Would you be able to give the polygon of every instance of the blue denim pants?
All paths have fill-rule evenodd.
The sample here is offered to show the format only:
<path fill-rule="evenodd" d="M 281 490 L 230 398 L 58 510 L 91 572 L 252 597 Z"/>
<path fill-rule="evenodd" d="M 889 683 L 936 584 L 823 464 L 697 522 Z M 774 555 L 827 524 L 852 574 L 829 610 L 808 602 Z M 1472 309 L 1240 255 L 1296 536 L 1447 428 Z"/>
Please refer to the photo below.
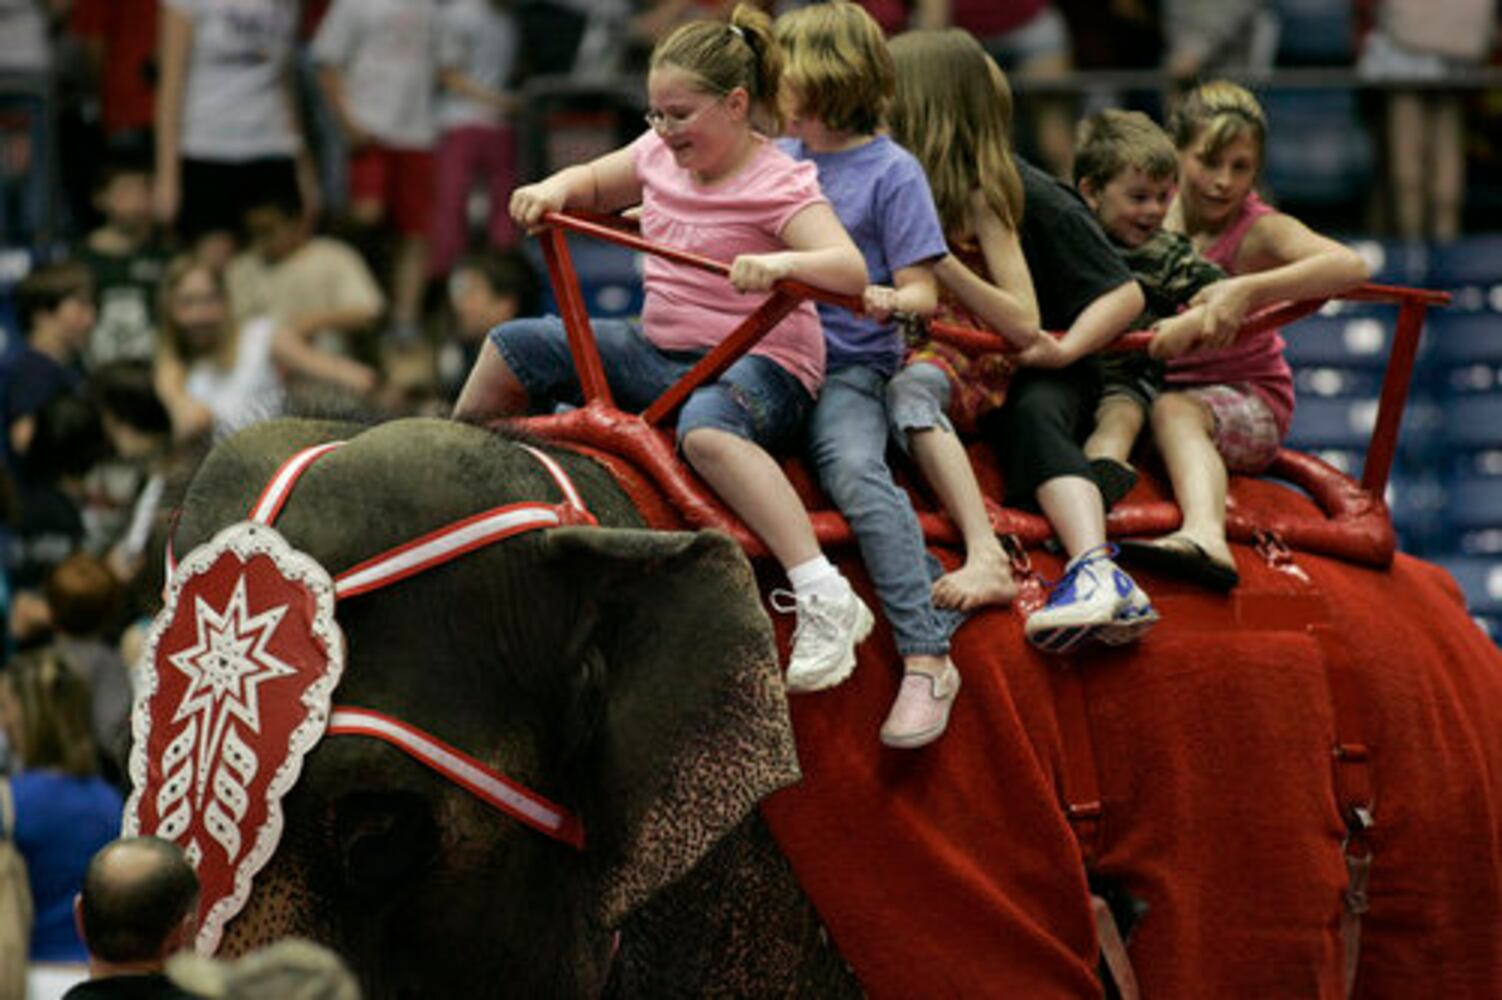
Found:
<path fill-rule="evenodd" d="M 735 362 L 717 381 L 700 387 L 685 402 L 677 419 L 677 439 L 680 443 L 689 431 L 700 428 L 720 429 L 770 450 L 796 441 L 814 401 L 796 377 L 766 357 L 747 355 Z M 534 409 L 543 410 L 558 402 L 581 404 L 582 398 L 563 322 L 557 316 L 511 320 L 494 327 L 487 335 L 529 396 Z M 690 352 L 665 352 L 646 340 L 636 322 L 592 318 L 591 322 L 609 387 L 621 410 L 640 412 L 693 366 L 703 355 Z"/>
<path fill-rule="evenodd" d="M 930 561 L 909 495 L 896 485 L 886 459 L 888 432 L 885 376 L 873 367 L 854 365 L 837 369 L 827 377 L 809 423 L 809 448 L 821 485 L 850 524 L 892 629 L 900 655 L 943 655 L 947 653 L 953 624 L 932 605 Z"/>

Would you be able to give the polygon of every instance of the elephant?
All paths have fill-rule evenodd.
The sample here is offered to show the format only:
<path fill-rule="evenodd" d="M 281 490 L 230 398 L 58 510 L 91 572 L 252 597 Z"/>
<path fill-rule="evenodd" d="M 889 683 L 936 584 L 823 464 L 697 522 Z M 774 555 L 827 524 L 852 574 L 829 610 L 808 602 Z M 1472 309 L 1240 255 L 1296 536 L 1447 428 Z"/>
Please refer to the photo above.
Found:
<path fill-rule="evenodd" d="M 988 608 L 954 635 L 966 690 L 943 741 L 917 754 L 879 750 L 874 734 L 896 682 L 894 644 L 884 624 L 861 649 L 855 677 L 835 691 L 786 700 L 778 671 L 789 623 L 770 623 L 758 595 L 774 582 L 724 534 L 668 530 L 629 468 L 594 449 L 533 442 L 566 471 L 596 521 L 525 533 L 338 604 L 346 660 L 334 701 L 394 712 L 576 813 L 585 832 L 582 851 L 512 821 L 382 742 L 329 734 L 309 752 L 283 806 L 282 836 L 220 944 L 231 953 L 295 932 L 329 944 L 349 959 L 370 996 L 1018 996 L 1325 997 L 1492 996 L 1502 969 L 1502 657 L 1465 617 L 1455 587 L 1436 568 L 1403 556 L 1379 568 L 1330 555 L 1237 545 L 1244 583 L 1234 600 L 1145 575 L 1164 619 L 1141 644 L 1059 661 L 1028 648 L 1015 611 Z M 366 427 L 290 418 L 257 425 L 216 446 L 186 490 L 171 544 L 186 553 L 244 517 L 288 456 L 327 441 L 348 442 L 304 471 L 274 526 L 331 575 L 474 511 L 525 498 L 557 503 L 562 487 L 512 433 L 417 418 Z M 1238 482 L 1232 500 L 1244 510 L 1304 511 L 1314 505 L 1272 482 Z M 1039 549 L 1020 558 L 1026 605 L 1061 561 Z M 870 584 L 848 553 L 840 561 L 869 598 Z M 1131 959 L 1100 974 L 1102 951 Z M 153 770 L 143 794 L 160 794 L 164 778 Z"/>

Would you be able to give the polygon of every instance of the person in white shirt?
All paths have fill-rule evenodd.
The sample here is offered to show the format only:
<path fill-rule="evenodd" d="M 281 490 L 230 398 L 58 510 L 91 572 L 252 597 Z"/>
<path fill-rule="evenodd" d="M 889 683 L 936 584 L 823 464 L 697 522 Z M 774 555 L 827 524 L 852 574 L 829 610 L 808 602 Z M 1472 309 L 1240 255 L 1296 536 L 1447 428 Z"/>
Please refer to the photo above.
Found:
<path fill-rule="evenodd" d="M 233 255 L 246 199 L 274 192 L 297 191 L 312 214 L 320 203 L 315 169 L 306 143 L 295 97 L 292 59 L 298 15 L 297 0 L 163 0 L 157 100 L 155 207 L 159 221 L 174 228 L 185 244 L 220 267 Z"/>

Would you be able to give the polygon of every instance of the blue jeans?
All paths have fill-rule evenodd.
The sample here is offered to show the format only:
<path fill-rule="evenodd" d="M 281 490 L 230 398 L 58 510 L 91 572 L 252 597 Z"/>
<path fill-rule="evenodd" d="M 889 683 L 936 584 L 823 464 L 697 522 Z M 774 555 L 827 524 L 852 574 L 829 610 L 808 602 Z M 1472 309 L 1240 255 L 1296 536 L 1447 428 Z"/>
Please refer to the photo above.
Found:
<path fill-rule="evenodd" d="M 814 401 L 796 377 L 766 357 L 748 355 L 735 362 L 717 381 L 700 387 L 683 404 L 676 423 L 679 443 L 690 430 L 705 428 L 720 429 L 770 450 L 789 441 L 801 430 Z M 490 330 L 489 338 L 525 390 L 534 408 L 543 410 L 552 402 L 583 403 L 563 323 L 557 316 L 510 320 Z M 638 413 L 681 377 L 703 355 L 690 352 L 665 352 L 647 341 L 635 322 L 592 318 L 591 322 L 609 387 L 620 409 Z"/>
<path fill-rule="evenodd" d="M 935 365 L 919 361 L 904 368 L 887 383 L 885 394 L 889 426 L 899 445 L 905 453 L 910 452 L 910 431 L 936 429 L 954 434 L 954 428 L 947 415 L 952 390 L 947 375 Z"/>
<path fill-rule="evenodd" d="M 888 422 L 885 400 L 886 377 L 873 368 L 857 365 L 840 368 L 828 375 L 809 423 L 809 448 L 821 485 L 851 525 L 902 656 L 947 654 L 951 630 L 932 605 L 928 554 L 910 497 L 896 485 L 886 461 Z"/>

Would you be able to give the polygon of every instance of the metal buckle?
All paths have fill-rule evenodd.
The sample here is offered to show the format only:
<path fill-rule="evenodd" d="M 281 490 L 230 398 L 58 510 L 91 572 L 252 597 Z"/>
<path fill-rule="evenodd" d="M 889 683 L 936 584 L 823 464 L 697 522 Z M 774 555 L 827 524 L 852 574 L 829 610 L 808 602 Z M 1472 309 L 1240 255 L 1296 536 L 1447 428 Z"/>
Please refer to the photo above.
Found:
<path fill-rule="evenodd" d="M 1024 576 L 1031 576 L 1034 572 L 1030 557 L 1025 547 L 1015 533 L 1007 533 L 997 536 L 1002 548 L 1009 561 L 1014 573 Z"/>
<path fill-rule="evenodd" d="M 1258 528 L 1253 531 L 1254 549 L 1269 566 L 1296 578 L 1307 584 L 1312 582 L 1307 573 L 1296 563 L 1293 551 L 1276 531 Z"/>

